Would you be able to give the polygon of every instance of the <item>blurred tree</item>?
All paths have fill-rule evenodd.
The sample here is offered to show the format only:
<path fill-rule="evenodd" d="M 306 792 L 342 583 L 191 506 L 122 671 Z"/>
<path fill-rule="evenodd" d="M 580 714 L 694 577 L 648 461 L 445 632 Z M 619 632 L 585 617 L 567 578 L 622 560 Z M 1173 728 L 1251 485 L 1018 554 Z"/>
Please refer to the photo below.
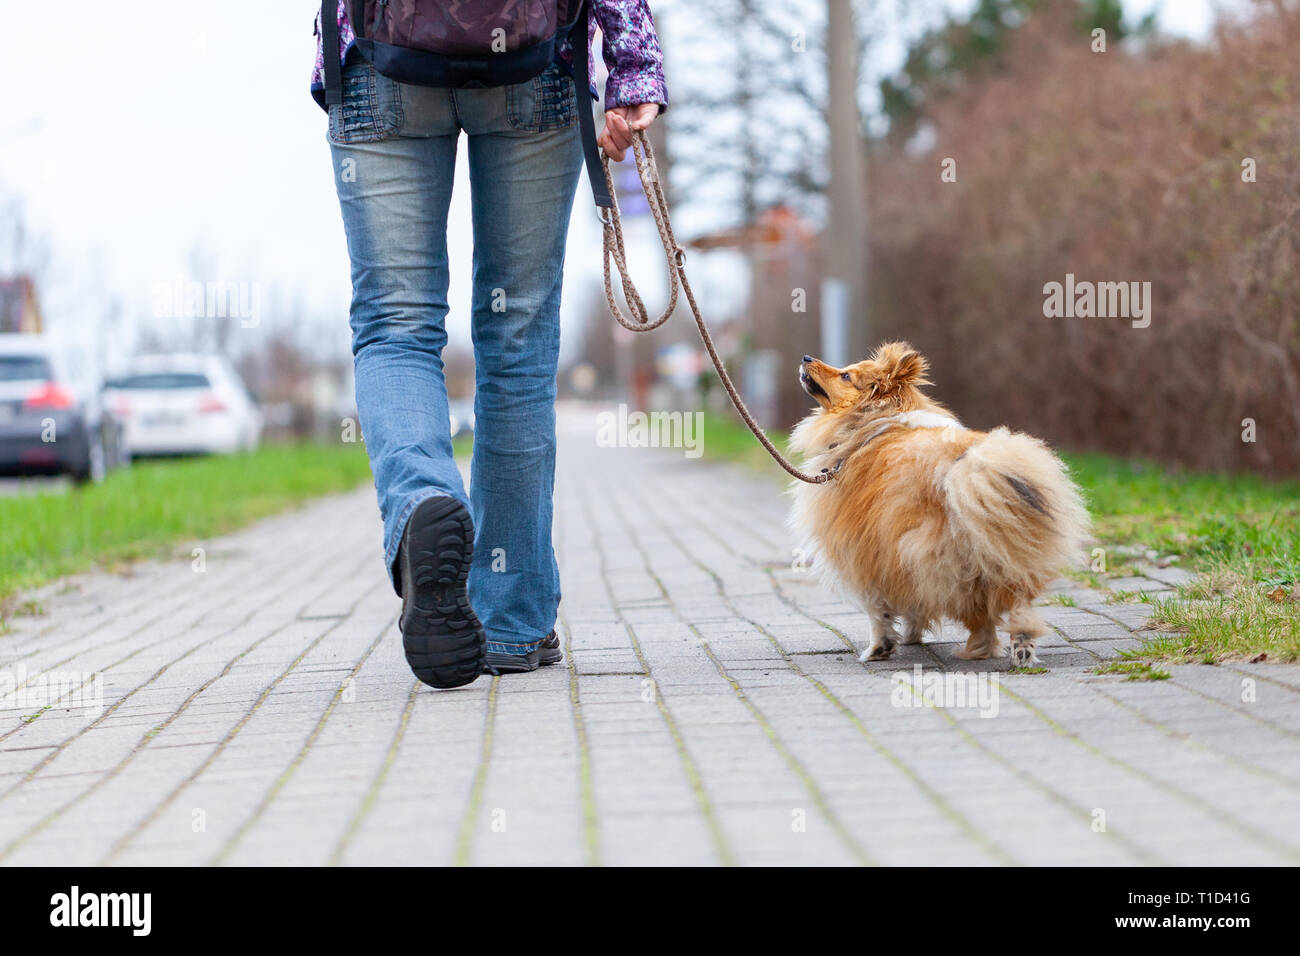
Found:
<path fill-rule="evenodd" d="M 47 273 L 51 263 L 51 250 L 48 242 L 44 237 L 33 234 L 27 223 L 24 205 L 19 198 L 9 195 L 0 188 L 0 275 L 27 274 L 39 283 Z"/>
<path fill-rule="evenodd" d="M 664 7 L 663 18 L 672 22 L 669 49 L 672 105 L 668 120 L 674 160 L 674 187 L 680 197 L 716 224 L 719 218 L 731 226 L 754 222 L 761 209 L 780 203 L 805 208 L 826 186 L 826 139 L 823 29 L 824 13 L 796 0 L 692 0 Z"/>
<path fill-rule="evenodd" d="M 911 44 L 902 68 L 880 82 L 881 109 L 888 121 L 890 138 L 906 139 L 914 133 L 929 100 L 942 96 L 971 76 L 996 65 L 1010 35 L 1022 25 L 1029 14 L 1045 2 L 1067 2 L 1079 7 L 1075 20 L 1081 32 L 1086 34 L 1099 27 L 1106 30 L 1108 42 L 1116 42 L 1133 33 L 1148 35 L 1154 31 L 1154 13 L 1147 14 L 1131 31 L 1125 24 L 1122 0 L 979 0 L 966 17 L 948 15 L 942 24 L 927 31 Z"/>
<path fill-rule="evenodd" d="M 307 437 L 336 440 L 344 417 L 354 418 L 350 357 L 332 348 L 328 338 L 321 335 L 322 321 L 313 316 L 299 289 L 292 289 L 277 297 L 269 309 L 271 315 L 260 325 L 245 330 L 236 324 L 227 344 L 237 341 L 241 347 L 232 358 L 243 380 L 264 409 L 268 420 L 268 433 L 274 437 Z M 449 381 L 455 376 L 449 362 Z"/>

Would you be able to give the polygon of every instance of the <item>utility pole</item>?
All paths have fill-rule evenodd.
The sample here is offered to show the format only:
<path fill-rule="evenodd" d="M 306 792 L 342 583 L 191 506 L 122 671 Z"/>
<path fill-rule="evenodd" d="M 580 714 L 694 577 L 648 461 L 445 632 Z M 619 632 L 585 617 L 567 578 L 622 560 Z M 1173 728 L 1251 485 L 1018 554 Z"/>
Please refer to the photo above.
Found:
<path fill-rule="evenodd" d="M 737 50 L 738 58 L 736 73 L 736 108 L 740 115 L 748 118 L 755 115 L 754 100 L 755 81 L 754 70 L 754 45 L 752 39 L 751 26 L 755 18 L 755 0 L 739 0 L 735 14 L 734 28 L 738 34 Z M 757 192 L 760 164 L 757 146 L 752 136 L 742 136 L 740 144 L 743 158 L 741 174 L 742 229 L 755 224 L 759 213 Z"/>
<path fill-rule="evenodd" d="M 829 153 L 830 157 L 829 214 L 823 249 L 825 272 L 822 289 L 822 358 L 830 364 L 840 366 L 865 358 L 872 344 L 868 308 L 868 238 L 865 143 L 857 101 L 859 68 L 857 35 L 854 21 L 853 0 L 827 0 L 827 43 Z"/>

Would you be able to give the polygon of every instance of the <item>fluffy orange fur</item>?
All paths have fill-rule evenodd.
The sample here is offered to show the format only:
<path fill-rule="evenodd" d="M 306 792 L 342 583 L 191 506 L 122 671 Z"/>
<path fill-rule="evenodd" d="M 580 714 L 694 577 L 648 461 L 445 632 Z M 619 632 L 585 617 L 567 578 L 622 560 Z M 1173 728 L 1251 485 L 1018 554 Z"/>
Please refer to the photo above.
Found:
<path fill-rule="evenodd" d="M 1002 428 L 987 432 L 965 429 L 946 408 L 923 394 L 927 360 L 905 343 L 884 344 L 867 360 L 841 369 L 807 358 L 800 368 L 801 383 L 820 406 L 796 428 L 791 443 L 812 470 L 839 469 L 834 479 L 822 485 L 795 483 L 791 523 L 825 577 L 862 603 L 871 617 L 874 638 L 863 659 L 888 658 L 897 642 L 915 643 L 941 619 L 957 620 L 971 632 L 961 656 L 972 660 L 1001 654 L 998 624 L 1011 632 L 1013 662 L 1022 666 L 1035 660 L 1034 643 L 1047 628 L 1030 606 L 1054 577 L 1081 556 L 1088 533 L 1088 514 L 1062 463 L 1040 440 Z M 907 624 L 901 636 L 895 629 L 901 617 Z"/>

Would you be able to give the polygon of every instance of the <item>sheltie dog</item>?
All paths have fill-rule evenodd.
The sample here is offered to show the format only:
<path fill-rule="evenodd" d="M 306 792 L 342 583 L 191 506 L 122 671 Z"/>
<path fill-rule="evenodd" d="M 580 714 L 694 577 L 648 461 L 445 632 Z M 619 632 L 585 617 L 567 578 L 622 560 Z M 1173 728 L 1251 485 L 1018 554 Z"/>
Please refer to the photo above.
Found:
<path fill-rule="evenodd" d="M 905 342 L 884 344 L 867 360 L 839 369 L 805 355 L 798 373 L 803 388 L 820 406 L 797 426 L 791 444 L 813 471 L 832 470 L 835 477 L 822 484 L 795 483 L 791 525 L 825 580 L 862 604 L 872 624 L 872 641 L 862 660 L 888 659 L 898 643 L 919 644 L 927 630 L 945 618 L 958 621 L 970 631 L 959 658 L 983 659 L 1004 653 L 997 627 L 1009 631 L 1012 663 L 1024 667 L 1036 661 L 1035 642 L 1048 629 L 1031 605 L 1052 579 L 1081 557 L 1090 526 L 1087 511 L 1062 462 L 1040 440 L 999 427 L 987 433 L 964 428 L 953 414 L 920 391 L 929 364 Z"/>

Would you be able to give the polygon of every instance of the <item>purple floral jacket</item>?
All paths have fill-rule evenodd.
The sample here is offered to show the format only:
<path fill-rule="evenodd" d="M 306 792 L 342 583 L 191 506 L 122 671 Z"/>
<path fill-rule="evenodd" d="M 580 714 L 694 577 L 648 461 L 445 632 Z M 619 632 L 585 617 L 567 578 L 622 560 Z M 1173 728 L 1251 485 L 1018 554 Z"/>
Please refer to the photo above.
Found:
<path fill-rule="evenodd" d="M 668 100 L 663 70 L 663 56 L 647 0 L 592 0 L 593 22 L 588 42 L 594 37 L 596 25 L 601 29 L 603 55 L 609 71 L 605 94 L 605 108 L 655 102 L 666 108 Z M 346 0 L 338 0 L 338 14 L 340 29 L 340 57 L 345 60 L 354 43 L 354 34 L 346 12 Z M 318 37 L 315 66 L 312 77 L 312 90 L 319 102 L 323 102 L 323 54 L 318 12 L 316 33 Z M 556 57 L 568 71 L 572 69 L 571 44 L 566 40 Z M 595 96 L 594 60 L 588 80 Z"/>

